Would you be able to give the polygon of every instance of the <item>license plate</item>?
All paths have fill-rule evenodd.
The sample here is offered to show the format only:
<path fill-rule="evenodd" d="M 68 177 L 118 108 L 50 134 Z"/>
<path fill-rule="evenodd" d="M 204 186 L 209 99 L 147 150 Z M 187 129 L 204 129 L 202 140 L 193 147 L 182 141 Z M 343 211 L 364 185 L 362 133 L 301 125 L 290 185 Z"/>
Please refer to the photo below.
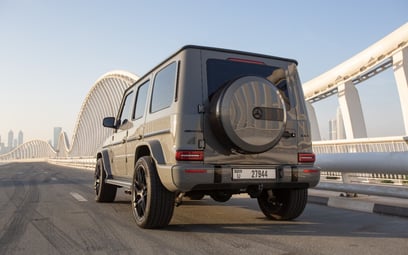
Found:
<path fill-rule="evenodd" d="M 240 169 L 234 168 L 233 170 L 233 174 L 232 176 L 233 180 L 237 180 L 252 179 L 250 180 L 259 179 L 276 179 L 276 169 L 249 169 Z"/>

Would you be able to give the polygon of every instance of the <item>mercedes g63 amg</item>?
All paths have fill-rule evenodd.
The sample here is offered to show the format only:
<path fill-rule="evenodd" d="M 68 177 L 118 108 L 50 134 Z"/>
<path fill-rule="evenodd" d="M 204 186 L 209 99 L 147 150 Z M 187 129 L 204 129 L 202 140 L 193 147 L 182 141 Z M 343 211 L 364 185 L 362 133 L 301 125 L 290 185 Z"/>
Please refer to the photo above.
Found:
<path fill-rule="evenodd" d="M 314 167 L 315 156 L 312 151 L 311 132 L 302 89 L 295 60 L 232 50 L 197 46 L 185 46 L 151 70 L 125 91 L 118 115 L 104 118 L 103 125 L 114 130 L 98 153 L 95 174 L 96 201 L 101 202 L 113 202 L 118 187 L 125 187 L 131 195 L 131 207 L 135 221 L 141 228 L 158 228 L 168 225 L 172 217 L 175 204 L 179 203 L 184 195 L 199 200 L 206 194 L 218 202 L 225 202 L 234 194 L 247 193 L 258 201 L 259 207 L 266 217 L 276 220 L 289 220 L 298 217 L 303 211 L 307 202 L 308 188 L 316 186 L 320 177 L 319 169 Z"/>

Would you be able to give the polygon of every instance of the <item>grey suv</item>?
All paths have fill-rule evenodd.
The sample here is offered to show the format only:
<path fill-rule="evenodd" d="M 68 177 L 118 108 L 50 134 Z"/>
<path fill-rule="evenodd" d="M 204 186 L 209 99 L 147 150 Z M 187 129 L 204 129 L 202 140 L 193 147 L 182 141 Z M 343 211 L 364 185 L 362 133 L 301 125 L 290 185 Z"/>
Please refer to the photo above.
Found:
<path fill-rule="evenodd" d="M 303 211 L 307 202 L 307 189 L 318 184 L 321 172 L 313 166 L 315 156 L 312 151 L 310 127 L 301 85 L 297 71 L 297 64 L 295 60 L 224 49 L 196 46 L 185 46 L 146 74 L 125 91 L 118 115 L 104 118 L 103 125 L 114 130 L 98 153 L 95 174 L 96 201 L 101 202 L 111 202 L 115 199 L 117 188 L 123 187 L 131 196 L 131 206 L 136 224 L 143 228 L 159 228 L 168 225 L 173 215 L 174 206 L 181 204 L 183 198 L 200 199 L 207 195 L 220 203 L 229 200 L 233 194 L 246 193 L 257 199 L 260 209 L 268 218 L 276 220 L 290 220 L 299 216 Z"/>

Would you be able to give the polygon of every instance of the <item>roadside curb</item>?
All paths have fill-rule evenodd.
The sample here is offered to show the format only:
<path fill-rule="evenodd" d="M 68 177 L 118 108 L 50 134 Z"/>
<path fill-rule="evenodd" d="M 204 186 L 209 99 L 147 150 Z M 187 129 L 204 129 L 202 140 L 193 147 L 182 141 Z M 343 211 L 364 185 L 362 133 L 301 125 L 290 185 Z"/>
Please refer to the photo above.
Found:
<path fill-rule="evenodd" d="M 408 217 L 408 207 L 404 206 L 373 202 L 374 201 L 360 200 L 355 200 L 354 198 L 342 197 L 329 196 L 313 195 L 309 195 L 308 200 L 311 203 L 323 205 L 331 207 L 352 210 L 364 212 L 380 214 L 396 216 L 403 217 Z"/>

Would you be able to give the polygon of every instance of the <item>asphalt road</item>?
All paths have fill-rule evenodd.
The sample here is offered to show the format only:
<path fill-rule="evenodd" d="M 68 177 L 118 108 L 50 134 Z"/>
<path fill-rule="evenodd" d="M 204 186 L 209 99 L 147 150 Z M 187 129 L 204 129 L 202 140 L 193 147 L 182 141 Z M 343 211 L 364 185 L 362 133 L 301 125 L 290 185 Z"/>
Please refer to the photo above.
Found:
<path fill-rule="evenodd" d="M 226 203 L 217 203 L 206 197 L 200 201 L 187 201 L 181 206 L 176 208 L 170 226 L 161 230 L 146 230 L 138 228 L 131 217 L 129 196 L 120 191 L 114 203 L 95 203 L 93 188 L 93 172 L 43 163 L 14 163 L 0 166 L 0 254 L 165 254 L 283 254 L 287 255 L 304 254 L 328 254 L 333 255 L 342 254 L 408 254 L 408 219 L 339 209 L 313 204 L 308 204 L 304 213 L 297 220 L 290 222 L 267 221 L 258 208 L 256 201 L 242 196 L 234 197 Z"/>

